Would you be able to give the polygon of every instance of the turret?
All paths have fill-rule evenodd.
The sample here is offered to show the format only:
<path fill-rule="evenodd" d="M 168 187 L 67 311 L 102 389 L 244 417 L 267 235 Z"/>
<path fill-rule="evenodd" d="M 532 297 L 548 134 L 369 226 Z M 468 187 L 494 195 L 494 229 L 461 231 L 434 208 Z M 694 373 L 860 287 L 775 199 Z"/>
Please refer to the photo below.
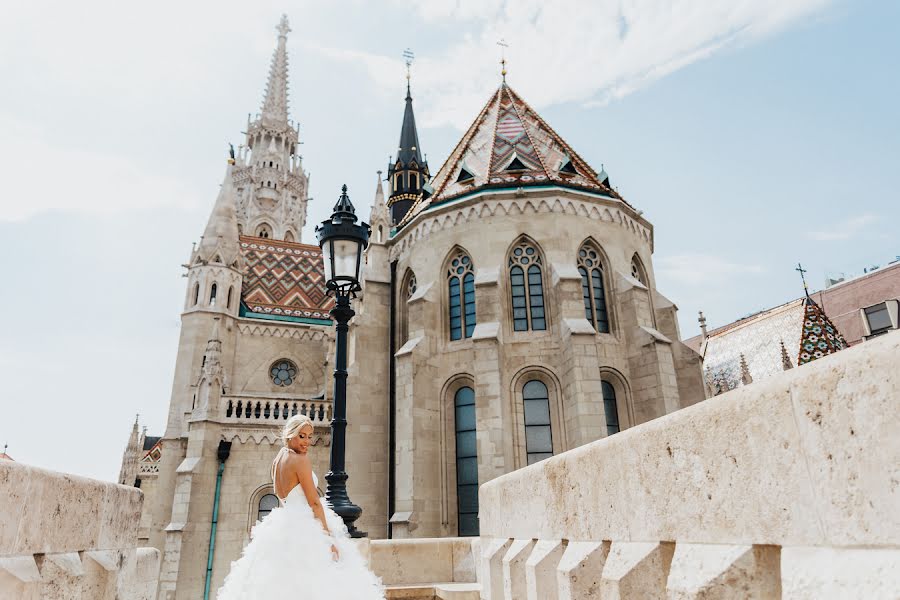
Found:
<path fill-rule="evenodd" d="M 377 179 L 376 190 L 370 215 L 369 220 L 372 230 L 372 235 L 370 239 L 370 243 L 383 244 L 389 236 L 391 223 L 390 212 L 385 202 L 382 184 L 382 171 L 377 171 Z"/>
<path fill-rule="evenodd" d="M 412 53 L 407 53 L 407 92 L 399 145 L 396 160 L 391 161 L 388 168 L 388 180 L 392 189 L 387 203 L 390 210 L 392 225 L 399 223 L 404 218 L 411 208 L 425 193 L 425 187 L 430 177 L 428 166 L 420 147 L 412 103 L 409 68 L 411 64 Z"/>

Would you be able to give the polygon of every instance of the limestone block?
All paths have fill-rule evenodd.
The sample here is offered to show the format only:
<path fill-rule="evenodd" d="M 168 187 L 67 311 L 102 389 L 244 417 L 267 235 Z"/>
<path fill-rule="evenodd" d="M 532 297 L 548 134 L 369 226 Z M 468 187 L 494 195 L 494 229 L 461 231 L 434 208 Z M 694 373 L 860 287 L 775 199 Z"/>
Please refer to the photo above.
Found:
<path fill-rule="evenodd" d="M 502 538 L 483 538 L 481 542 L 482 556 L 481 578 L 482 587 L 481 592 L 482 600 L 500 600 L 504 598 L 503 571 L 502 561 L 508 549 L 512 543 L 512 539 Z"/>
<path fill-rule="evenodd" d="M 603 568 L 608 555 L 610 546 L 609 542 L 591 542 L 577 541 L 568 543 L 557 567 L 556 572 L 558 587 L 558 600 L 588 600 L 598 597 Z"/>
<path fill-rule="evenodd" d="M 458 538 L 452 539 L 451 550 L 452 548 L 452 577 L 451 581 L 456 582 L 473 583 L 479 581 L 478 572 L 478 568 L 480 564 L 480 537 L 472 537 L 470 538 Z"/>
<path fill-rule="evenodd" d="M 556 569 L 565 550 L 565 546 L 561 540 L 538 540 L 526 562 L 525 566 L 526 596 L 527 600 L 558 600 L 558 586 L 556 574 Z"/>
<path fill-rule="evenodd" d="M 794 414 L 800 433 L 801 447 L 808 466 L 814 492 L 814 506 L 819 514 L 829 545 L 838 546 L 884 544 L 896 545 L 900 537 L 900 486 L 885 483 L 900 481 L 900 413 L 897 409 L 900 396 L 900 371 L 897 367 L 897 358 L 900 354 L 900 335 L 889 334 L 848 350 L 816 361 L 808 366 L 817 370 L 816 377 L 792 380 L 791 393 Z"/>
<path fill-rule="evenodd" d="M 24 556 L 0 557 L 0 569 L 4 570 L 22 582 L 38 582 L 42 580 L 41 573 L 33 556 L 29 555 Z"/>
<path fill-rule="evenodd" d="M 452 581 L 453 540 L 434 538 L 374 540 L 370 543 L 370 565 L 374 573 L 380 577 L 384 584 L 414 584 Z"/>
<path fill-rule="evenodd" d="M 90 550 L 84 552 L 84 558 L 89 558 L 108 571 L 113 571 L 118 570 L 122 559 L 120 552 L 115 550 Z"/>
<path fill-rule="evenodd" d="M 525 565 L 535 543 L 533 539 L 516 539 L 511 544 L 502 559 L 503 587 L 503 600 L 519 600 L 526 597 Z"/>
<path fill-rule="evenodd" d="M 780 563 L 779 548 L 771 546 L 689 544 L 678 543 L 675 548 L 667 583 L 668 600 L 766 600 L 772 598 L 781 598 Z"/>
<path fill-rule="evenodd" d="M 782 548 L 781 557 L 782 599 L 787 600 L 843 600 L 853 598 L 872 600 L 894 600 L 900 596 L 900 550 L 895 548 L 877 549 L 820 548 L 811 547 Z"/>
<path fill-rule="evenodd" d="M 668 543 L 638 542 L 613 542 L 603 569 L 600 588 L 601 596 L 606 600 L 648 600 L 656 598 L 662 599 L 666 598 L 666 584 L 674 550 L 674 544 Z"/>
<path fill-rule="evenodd" d="M 44 561 L 50 562 L 54 564 L 63 571 L 72 576 L 84 576 L 85 570 L 80 555 L 76 552 L 68 552 L 64 553 L 52 553 L 44 555 Z"/>
<path fill-rule="evenodd" d="M 121 570 L 118 582 L 117 598 L 124 600 L 157 600 L 158 577 L 160 566 L 160 552 L 155 548 L 139 548 L 129 552 L 126 561 L 126 566 Z"/>

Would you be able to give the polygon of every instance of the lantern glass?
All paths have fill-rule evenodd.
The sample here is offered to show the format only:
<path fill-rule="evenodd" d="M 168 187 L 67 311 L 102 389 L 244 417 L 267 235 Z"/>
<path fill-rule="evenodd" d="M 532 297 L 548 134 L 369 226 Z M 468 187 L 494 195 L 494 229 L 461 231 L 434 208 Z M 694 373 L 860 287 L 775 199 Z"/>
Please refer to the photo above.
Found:
<path fill-rule="evenodd" d="M 325 274 L 325 282 L 333 280 L 334 275 L 333 271 L 332 250 L 332 241 L 328 240 L 322 246 L 323 259 Z"/>
<path fill-rule="evenodd" d="M 357 269 L 359 249 L 359 242 L 356 240 L 339 239 L 333 241 L 334 263 L 334 278 L 345 280 L 356 280 L 358 276 Z"/>

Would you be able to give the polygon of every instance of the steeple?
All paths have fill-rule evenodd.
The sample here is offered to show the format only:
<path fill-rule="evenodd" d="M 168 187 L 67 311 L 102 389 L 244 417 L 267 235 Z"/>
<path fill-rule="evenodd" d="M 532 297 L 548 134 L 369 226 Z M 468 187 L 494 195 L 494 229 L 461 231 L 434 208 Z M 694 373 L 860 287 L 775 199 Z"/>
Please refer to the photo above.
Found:
<path fill-rule="evenodd" d="M 235 202 L 233 180 L 234 159 L 230 159 L 218 196 L 201 240 L 192 257 L 192 265 L 199 261 L 204 264 L 211 263 L 217 263 L 232 267 L 237 267 L 240 253 L 238 234 L 238 226 L 235 214 Z"/>
<path fill-rule="evenodd" d="M 287 15 L 282 15 L 280 22 L 276 29 L 278 33 L 277 45 L 272 58 L 261 114 L 263 124 L 270 127 L 282 127 L 287 125 L 288 119 L 288 61 L 286 47 L 287 35 L 291 30 L 288 23 Z"/>
<path fill-rule="evenodd" d="M 377 175 L 376 189 L 372 207 L 368 221 L 372 229 L 372 236 L 369 243 L 384 243 L 389 235 L 390 227 L 390 214 L 385 202 L 382 184 L 382 172 L 378 170 Z"/>
<path fill-rule="evenodd" d="M 413 205 L 423 194 L 424 188 L 430 176 L 427 163 L 423 156 L 419 142 L 412 102 L 410 79 L 410 71 L 413 55 L 409 50 L 404 52 L 407 69 L 407 91 L 399 145 L 396 160 L 390 163 L 388 169 L 388 177 L 391 187 L 391 192 L 388 202 L 393 223 L 399 223 Z"/>

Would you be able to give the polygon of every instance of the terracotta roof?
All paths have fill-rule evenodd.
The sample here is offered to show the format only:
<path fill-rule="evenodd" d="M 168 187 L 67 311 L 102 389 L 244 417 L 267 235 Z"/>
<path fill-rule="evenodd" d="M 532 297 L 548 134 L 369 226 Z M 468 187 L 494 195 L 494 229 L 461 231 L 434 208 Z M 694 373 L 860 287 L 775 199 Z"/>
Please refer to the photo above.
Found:
<path fill-rule="evenodd" d="M 329 312 L 333 305 L 333 298 L 326 296 L 324 269 L 320 248 L 316 246 L 249 236 L 240 236 L 240 247 L 244 262 L 244 272 L 241 299 L 248 311 L 247 316 L 262 315 L 318 319 L 330 319 Z"/>
<path fill-rule="evenodd" d="M 428 198 L 421 199 L 412 207 L 401 225 L 432 205 L 485 188 L 503 188 L 542 185 L 557 185 L 591 191 L 623 200 L 610 186 L 605 172 L 597 173 L 511 88 L 505 83 L 493 94 L 443 165 L 430 182 L 432 193 Z"/>
<path fill-rule="evenodd" d="M 15 462 L 13 458 L 4 452 L 0 452 L 0 460 L 5 460 Z"/>

